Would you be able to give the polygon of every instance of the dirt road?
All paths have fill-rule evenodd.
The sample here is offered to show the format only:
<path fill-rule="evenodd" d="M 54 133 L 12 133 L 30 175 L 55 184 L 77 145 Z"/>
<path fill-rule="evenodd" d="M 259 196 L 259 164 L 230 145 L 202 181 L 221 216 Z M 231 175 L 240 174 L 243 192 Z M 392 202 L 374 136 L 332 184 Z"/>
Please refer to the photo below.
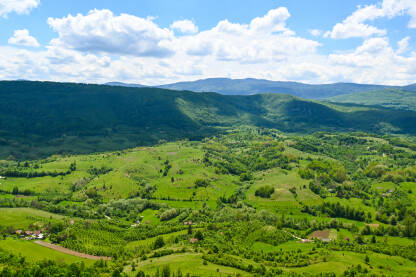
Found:
<path fill-rule="evenodd" d="M 48 243 L 41 241 L 35 241 L 35 243 L 54 250 L 67 254 L 83 258 L 94 260 L 111 260 L 111 257 L 107 257 L 95 256 L 83 253 L 78 252 L 65 248 L 61 246 Z"/>

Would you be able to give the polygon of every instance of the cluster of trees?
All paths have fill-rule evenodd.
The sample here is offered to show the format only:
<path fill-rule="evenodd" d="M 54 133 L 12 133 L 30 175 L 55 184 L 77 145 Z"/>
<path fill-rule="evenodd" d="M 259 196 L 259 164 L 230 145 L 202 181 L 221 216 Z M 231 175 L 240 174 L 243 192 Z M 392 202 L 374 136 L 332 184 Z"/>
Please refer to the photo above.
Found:
<path fill-rule="evenodd" d="M 342 205 L 338 202 L 335 203 L 331 202 L 324 202 L 323 204 L 316 206 L 304 206 L 302 211 L 316 216 L 320 214 L 324 214 L 329 216 L 333 218 L 343 218 L 355 220 L 360 221 L 371 221 L 371 213 L 366 213 L 360 209 L 351 208 L 350 206 L 346 206 Z"/>
<path fill-rule="evenodd" d="M 23 171 L 16 169 L 8 169 L 0 172 L 0 176 L 12 177 L 25 178 L 32 178 L 50 176 L 52 177 L 63 176 L 71 174 L 72 173 L 71 169 L 63 172 L 51 171 Z"/>
<path fill-rule="evenodd" d="M 103 175 L 108 173 L 112 171 L 114 169 L 104 166 L 102 166 L 99 168 L 92 166 L 86 171 L 90 174 L 90 175 L 95 176 Z"/>
<path fill-rule="evenodd" d="M 299 160 L 297 156 L 284 153 L 285 148 L 282 143 L 265 136 L 260 136 L 256 133 L 246 133 L 242 132 L 241 134 L 232 134 L 225 136 L 221 136 L 212 141 L 204 146 L 206 153 L 203 161 L 206 165 L 215 167 L 217 172 L 223 174 L 231 174 L 239 176 L 241 181 L 250 181 L 252 178 L 252 172 L 260 171 L 278 167 L 289 170 L 291 169 L 290 163 L 298 163 Z"/>
<path fill-rule="evenodd" d="M 87 266 L 83 263 L 71 263 L 73 264 L 57 263 L 50 260 L 33 263 L 29 262 L 23 257 L 5 253 L 0 251 L 0 265 L 2 265 L 0 272 L 0 276 L 5 277 L 37 276 L 47 277 L 64 276 L 80 276 L 87 277 L 104 276 L 114 270 L 107 262 L 101 261 L 97 261 L 93 266 Z"/>
<path fill-rule="evenodd" d="M 139 214 L 147 209 L 158 210 L 166 206 L 146 199 L 135 198 L 133 199 L 128 199 L 112 200 L 108 203 L 102 204 L 97 207 L 97 213 L 108 216 L 112 218 L 124 218 L 129 221 L 135 221 L 139 219 Z"/>
<path fill-rule="evenodd" d="M 261 197 L 264 198 L 270 198 L 272 194 L 273 194 L 275 190 L 274 187 L 273 187 L 269 185 L 265 185 L 267 186 L 262 186 L 258 188 L 255 192 L 255 196 Z"/>

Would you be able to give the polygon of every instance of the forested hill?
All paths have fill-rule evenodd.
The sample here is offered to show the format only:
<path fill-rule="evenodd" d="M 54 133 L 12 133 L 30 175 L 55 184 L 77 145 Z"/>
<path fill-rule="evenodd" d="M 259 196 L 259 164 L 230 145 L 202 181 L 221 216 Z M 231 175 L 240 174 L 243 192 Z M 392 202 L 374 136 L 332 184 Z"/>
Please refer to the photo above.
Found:
<path fill-rule="evenodd" d="M 380 90 L 389 86 L 348 83 L 318 84 L 315 85 L 296 82 L 273 81 L 267 80 L 249 78 L 245 79 L 211 78 L 188 82 L 182 82 L 159 86 L 161 88 L 180 90 L 187 90 L 199 92 L 215 92 L 226 95 L 249 95 L 267 93 L 275 93 L 286 94 L 309 99 L 319 99 L 338 95 L 375 90 Z"/>
<path fill-rule="evenodd" d="M 413 91 L 416 89 L 414 85 L 403 87 L 396 87 L 381 85 L 360 84 L 352 83 L 315 84 L 308 84 L 296 82 L 273 81 L 267 80 L 249 78 L 245 79 L 212 78 L 186 82 L 181 82 L 157 86 L 155 87 L 176 90 L 185 90 L 199 92 L 216 92 L 225 95 L 248 95 L 268 93 L 287 94 L 308 99 L 319 99 L 348 94 L 356 93 L 379 90 L 387 88 L 400 88 Z M 137 84 L 131 84 L 116 82 L 112 82 L 105 85 L 117 86 L 136 87 L 143 87 L 143 85 Z"/>
<path fill-rule="evenodd" d="M 415 90 L 416 86 L 409 86 L 408 89 L 412 89 L 415 91 L 411 91 L 400 89 L 388 89 L 373 91 L 351 94 L 341 95 L 334 97 L 328 98 L 329 101 L 343 103 L 350 103 L 368 105 L 377 105 L 395 109 L 408 110 L 416 111 L 416 94 Z"/>
<path fill-rule="evenodd" d="M 56 153 L 84 153 L 118 149 L 155 143 L 162 139 L 170 140 L 182 138 L 197 139 L 214 134 L 227 128 L 245 125 L 279 129 L 288 132 L 309 132 L 321 130 L 334 130 L 341 131 L 358 130 L 362 131 L 412 133 L 416 133 L 416 113 L 411 111 L 399 111 L 390 109 L 341 104 L 326 104 L 304 100 L 292 96 L 276 94 L 267 94 L 247 96 L 226 96 L 213 93 L 197 93 L 185 91 L 175 91 L 153 88 L 135 88 L 65 83 L 16 81 L 2 81 L 0 85 L 0 158 L 35 158 Z"/>

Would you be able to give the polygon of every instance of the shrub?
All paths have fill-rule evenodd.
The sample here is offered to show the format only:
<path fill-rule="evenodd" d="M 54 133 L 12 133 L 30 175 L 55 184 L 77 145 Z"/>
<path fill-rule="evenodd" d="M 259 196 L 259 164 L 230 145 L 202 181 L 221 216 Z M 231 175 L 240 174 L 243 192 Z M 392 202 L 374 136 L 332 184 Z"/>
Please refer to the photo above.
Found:
<path fill-rule="evenodd" d="M 270 197 L 274 192 L 275 189 L 271 186 L 267 185 L 259 188 L 255 191 L 255 195 L 264 198 L 270 198 Z"/>
<path fill-rule="evenodd" d="M 153 245 L 154 250 L 155 249 L 158 249 L 164 246 L 165 244 L 164 239 L 163 241 L 163 237 L 159 236 L 160 237 L 157 237 Z"/>
<path fill-rule="evenodd" d="M 198 187 L 208 187 L 206 186 L 210 185 L 209 181 L 208 181 L 204 179 L 199 179 L 195 180 L 195 186 Z"/>
<path fill-rule="evenodd" d="M 175 209 L 176 208 L 173 208 L 169 209 L 161 213 L 159 217 L 162 221 L 170 220 L 170 219 L 174 218 L 179 215 L 179 210 Z"/>

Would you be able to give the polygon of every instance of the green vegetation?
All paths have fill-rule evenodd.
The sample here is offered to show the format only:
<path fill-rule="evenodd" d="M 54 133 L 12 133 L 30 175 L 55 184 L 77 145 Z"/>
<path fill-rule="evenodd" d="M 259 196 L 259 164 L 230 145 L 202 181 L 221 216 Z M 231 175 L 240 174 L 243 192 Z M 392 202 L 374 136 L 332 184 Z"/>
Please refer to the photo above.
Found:
<path fill-rule="evenodd" d="M 182 140 L 149 147 L 132 148 L 127 150 L 84 155 L 56 155 L 43 159 L 23 161 L 1 161 L 0 176 L 8 176 L 0 181 L 0 239 L 0 273 L 6 276 L 18 276 L 13 274 L 43 268 L 52 276 L 78 270 L 94 276 L 188 276 L 234 275 L 245 276 L 322 276 L 353 276 L 363 274 L 402 276 L 416 274 L 416 213 L 416 159 L 415 138 L 408 136 L 394 136 L 352 132 L 348 133 L 322 132 L 302 136 L 282 133 L 273 129 L 246 128 L 233 130 L 199 141 Z M 111 257 L 111 261 L 93 261 L 61 253 L 26 240 L 15 233 L 17 229 L 30 230 L 43 230 L 49 242 L 86 254 Z M 40 172 L 65 172 L 65 174 L 37 174 Z"/>
<path fill-rule="evenodd" d="M 416 92 L 412 91 L 408 91 L 401 89 L 385 89 L 383 90 L 378 90 L 358 93 L 350 94 L 346 94 L 329 98 L 327 99 L 332 102 L 345 103 L 349 103 L 367 105 L 380 106 L 402 110 L 407 110 L 416 111 Z"/>
<path fill-rule="evenodd" d="M 4 99 L 0 106 L 0 276 L 280 276 L 411 276 L 416 274 L 416 163 L 415 112 L 410 106 L 384 107 L 313 102 L 285 95 L 226 96 L 210 93 L 177 92 L 151 88 L 129 88 L 88 85 L 32 82 L 0 82 L 0 93 Z M 49 248 L 33 241 L 45 239 Z"/>
<path fill-rule="evenodd" d="M 136 88 L 64 83 L 38 82 L 21 81 L 17 82 L 3 81 L 0 85 L 0 95 L 2 99 L 0 103 L 0 158 L 11 160 L 32 160 L 56 154 L 68 154 L 91 153 L 132 148 L 137 146 L 152 145 L 164 141 L 174 141 L 180 139 L 199 140 L 207 136 L 224 133 L 226 129 L 244 126 L 255 126 L 265 128 L 274 128 L 287 132 L 297 132 L 308 133 L 321 130 L 332 131 L 361 131 L 415 134 L 416 112 L 392 110 L 386 108 L 355 105 L 320 103 L 280 94 L 267 94 L 247 96 L 226 96 L 213 93 L 197 93 L 186 91 L 175 91 L 153 88 Z M 28 177 L 66 175 L 73 169 L 69 164 L 60 171 L 37 171 L 36 175 L 18 171 Z M 161 170 L 167 174 L 168 165 Z M 17 174 L 11 170 L 9 174 Z M 94 165 L 97 170 L 102 168 Z"/>

